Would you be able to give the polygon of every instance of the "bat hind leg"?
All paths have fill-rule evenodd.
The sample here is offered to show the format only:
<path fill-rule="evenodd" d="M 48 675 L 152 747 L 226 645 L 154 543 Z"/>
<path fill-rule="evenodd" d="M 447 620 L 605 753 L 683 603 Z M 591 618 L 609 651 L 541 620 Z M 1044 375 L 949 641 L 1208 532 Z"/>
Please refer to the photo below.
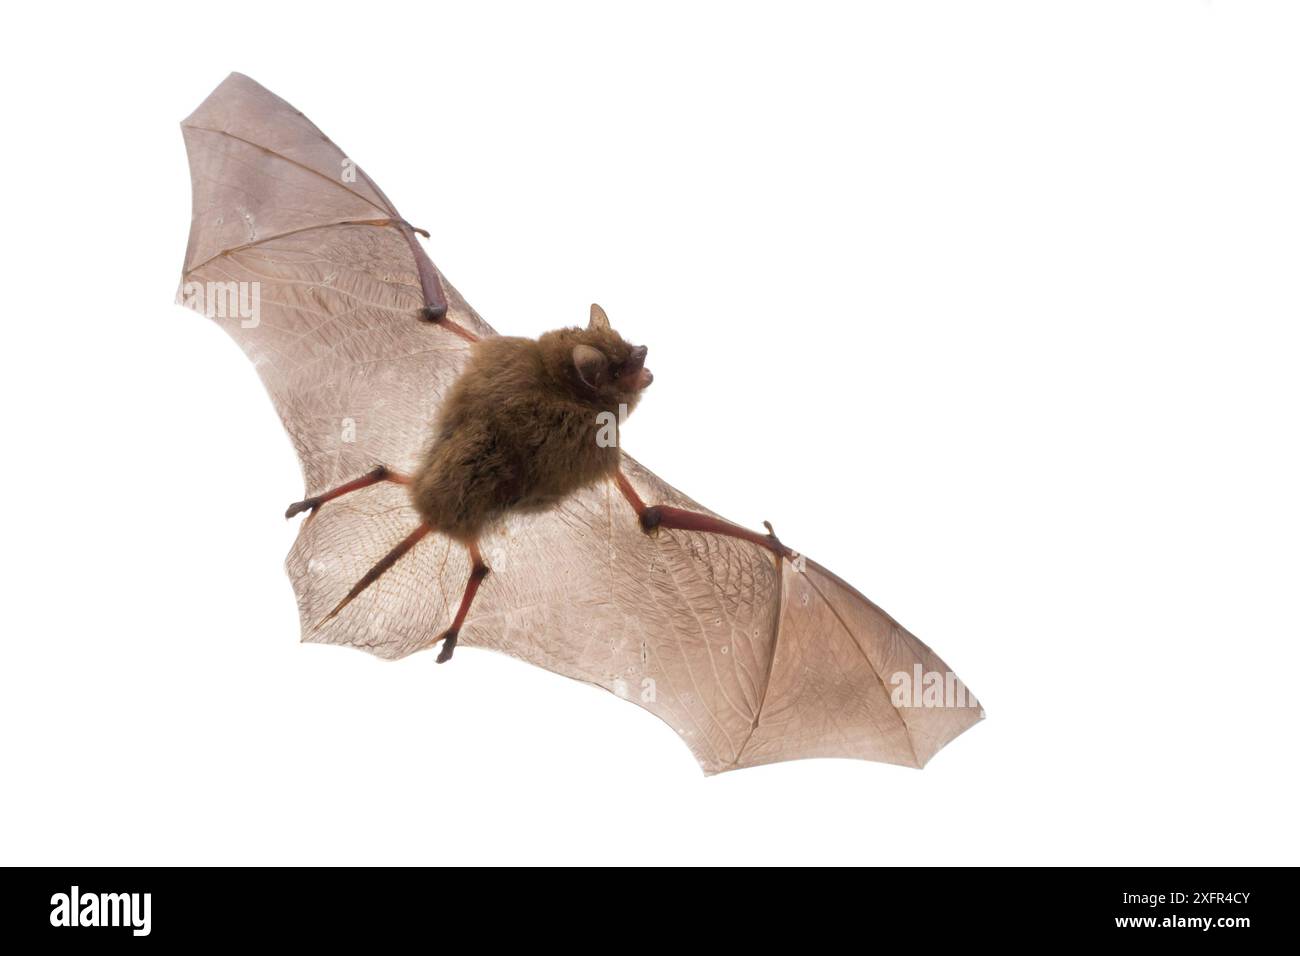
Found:
<path fill-rule="evenodd" d="M 472 564 L 470 576 L 459 607 L 451 625 L 434 643 L 442 642 L 443 645 L 437 658 L 437 664 L 445 663 L 452 658 L 458 639 L 459 632 L 482 582 L 491 572 L 490 567 L 483 561 L 476 542 L 469 544 L 469 553 Z"/>
<path fill-rule="evenodd" d="M 769 533 L 763 535 L 713 516 L 664 505 L 647 506 L 620 470 L 615 473 L 615 481 L 623 495 L 636 512 L 643 531 L 649 534 L 661 528 L 695 531 L 722 535 L 748 541 L 766 548 L 781 558 L 791 558 L 795 553 L 779 541 L 769 522 L 763 522 Z"/>
<path fill-rule="evenodd" d="M 321 494 L 290 504 L 285 513 L 286 520 L 305 511 L 313 512 L 324 503 L 352 492 L 385 481 L 402 484 L 410 484 L 410 477 L 394 471 L 385 466 L 381 465 L 360 477 Z"/>

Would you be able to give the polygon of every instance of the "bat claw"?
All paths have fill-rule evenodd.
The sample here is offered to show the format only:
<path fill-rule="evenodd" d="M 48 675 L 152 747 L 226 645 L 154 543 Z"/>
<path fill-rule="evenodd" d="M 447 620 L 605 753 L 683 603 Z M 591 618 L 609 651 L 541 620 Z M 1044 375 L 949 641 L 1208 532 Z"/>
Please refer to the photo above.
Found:
<path fill-rule="evenodd" d="M 791 559 L 795 557 L 796 552 L 784 545 L 777 536 L 771 523 L 765 520 L 762 522 L 767 531 L 767 538 L 770 543 L 771 549 L 777 554 L 778 559 L 782 558 Z"/>
<path fill-rule="evenodd" d="M 439 664 L 448 662 L 452 658 L 458 638 L 458 632 L 454 630 L 448 630 L 439 640 L 443 641 L 443 646 L 435 662 Z"/>
<path fill-rule="evenodd" d="M 292 503 L 286 510 L 284 518 L 289 519 L 305 511 L 314 511 L 319 504 L 319 500 L 315 498 L 309 498 L 304 500 Z"/>

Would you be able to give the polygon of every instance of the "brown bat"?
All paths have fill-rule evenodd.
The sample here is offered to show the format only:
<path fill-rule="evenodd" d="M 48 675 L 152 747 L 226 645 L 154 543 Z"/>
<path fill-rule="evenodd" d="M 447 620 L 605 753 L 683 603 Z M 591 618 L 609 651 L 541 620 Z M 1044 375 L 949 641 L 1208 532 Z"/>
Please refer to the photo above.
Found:
<path fill-rule="evenodd" d="M 286 565 L 298 599 L 304 641 L 351 645 L 391 660 L 442 643 L 438 662 L 448 661 L 456 644 L 491 648 L 615 692 L 663 718 L 684 739 L 707 774 L 804 757 L 852 757 L 918 766 L 984 715 L 977 701 L 931 650 L 843 581 L 775 538 L 725 521 L 661 481 L 618 448 L 617 429 L 651 382 L 645 347 L 624 342 L 595 304 L 586 327 L 558 329 L 535 340 L 497 336 L 428 260 L 411 226 L 369 177 L 298 111 L 245 76 L 232 73 L 182 125 L 193 180 L 193 216 L 180 293 L 183 302 L 220 322 L 253 360 L 298 452 L 310 496 L 288 507 L 287 518 L 308 511 Z"/>
<path fill-rule="evenodd" d="M 466 364 L 443 402 L 428 453 L 412 478 L 382 467 L 328 492 L 289 505 L 286 518 L 383 480 L 411 486 L 411 500 L 423 521 L 361 578 L 324 620 L 331 620 L 430 531 L 438 531 L 466 545 L 472 564 L 469 582 L 451 627 L 437 640 L 445 642 L 437 662 L 449 661 L 480 582 L 491 572 L 477 547 L 485 530 L 499 526 L 509 514 L 539 513 L 556 507 L 577 491 L 620 474 L 617 441 L 599 441 L 601 422 L 619 422 L 636 404 L 653 377 L 644 364 L 647 348 L 630 346 L 611 327 L 602 308 L 593 303 L 588 328 L 549 332 L 538 340 L 498 337 L 476 342 Z M 663 524 L 663 514 L 643 507 L 628 486 L 624 486 L 649 529 Z M 715 522 L 718 533 L 735 533 L 726 523 Z"/>

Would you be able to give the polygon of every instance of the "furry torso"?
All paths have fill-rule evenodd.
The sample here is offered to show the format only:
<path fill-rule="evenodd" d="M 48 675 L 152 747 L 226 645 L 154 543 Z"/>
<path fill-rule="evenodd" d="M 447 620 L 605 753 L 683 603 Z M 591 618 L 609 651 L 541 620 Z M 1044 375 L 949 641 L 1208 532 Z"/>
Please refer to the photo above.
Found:
<path fill-rule="evenodd" d="M 450 389 L 435 427 L 433 441 L 411 486 L 412 500 L 422 516 L 435 530 L 468 542 L 509 513 L 546 511 L 574 492 L 611 475 L 618 466 L 620 452 L 614 444 L 604 448 L 597 441 L 600 411 L 613 411 L 575 395 L 546 360 L 545 344 L 524 338 L 494 337 L 477 343 L 464 370 Z"/>

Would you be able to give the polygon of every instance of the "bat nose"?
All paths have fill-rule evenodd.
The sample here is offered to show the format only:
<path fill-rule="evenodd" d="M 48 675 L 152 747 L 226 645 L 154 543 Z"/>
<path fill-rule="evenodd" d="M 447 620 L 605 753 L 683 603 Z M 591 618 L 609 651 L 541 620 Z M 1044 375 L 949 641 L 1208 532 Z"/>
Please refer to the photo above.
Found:
<path fill-rule="evenodd" d="M 637 389 L 642 389 L 648 386 L 654 379 L 649 369 L 645 368 L 644 364 L 648 351 L 647 346 L 639 346 L 632 349 L 625 365 L 625 376 L 636 376 L 632 379 Z"/>

